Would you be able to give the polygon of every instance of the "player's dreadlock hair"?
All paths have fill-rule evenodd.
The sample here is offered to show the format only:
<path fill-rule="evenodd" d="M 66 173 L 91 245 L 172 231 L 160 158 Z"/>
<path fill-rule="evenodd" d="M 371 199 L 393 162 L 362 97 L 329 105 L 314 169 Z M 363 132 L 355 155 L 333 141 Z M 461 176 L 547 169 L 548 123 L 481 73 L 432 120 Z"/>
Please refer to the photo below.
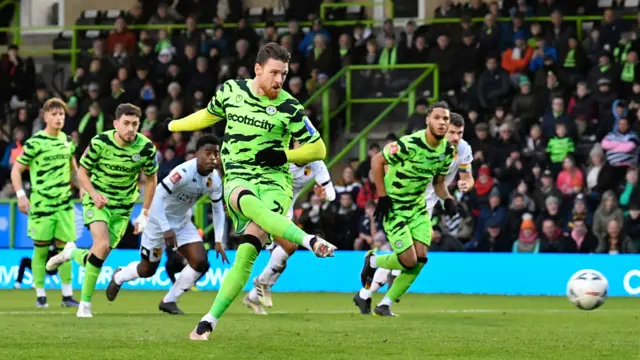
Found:
<path fill-rule="evenodd" d="M 139 118 L 141 117 L 142 113 L 140 108 L 132 104 L 128 103 L 123 103 L 125 104 L 121 104 L 116 108 L 115 115 L 115 119 L 118 120 L 123 116 L 125 115 L 130 116 L 135 116 Z"/>
<path fill-rule="evenodd" d="M 48 112 L 52 110 L 62 109 L 65 113 L 67 109 L 67 105 L 62 99 L 55 97 L 48 100 L 44 103 L 42 109 L 44 113 Z"/>
<path fill-rule="evenodd" d="M 220 141 L 219 138 L 214 135 L 205 135 L 201 137 L 197 140 L 196 147 L 196 151 L 197 151 L 204 146 L 210 144 L 216 146 L 216 145 L 220 145 Z"/>
<path fill-rule="evenodd" d="M 428 106 L 426 113 L 426 117 L 429 117 L 433 110 L 437 108 L 442 108 L 448 110 L 449 110 L 449 108 L 448 104 L 444 101 L 437 101 Z"/>
<path fill-rule="evenodd" d="M 465 123 L 464 118 L 460 114 L 451 112 L 453 113 L 450 113 L 450 125 L 452 125 L 458 127 L 464 127 Z"/>
<path fill-rule="evenodd" d="M 274 42 L 270 42 L 263 46 L 259 51 L 257 55 L 256 62 L 262 66 L 270 59 L 275 59 L 287 63 L 291 60 L 291 55 L 287 49 Z"/>

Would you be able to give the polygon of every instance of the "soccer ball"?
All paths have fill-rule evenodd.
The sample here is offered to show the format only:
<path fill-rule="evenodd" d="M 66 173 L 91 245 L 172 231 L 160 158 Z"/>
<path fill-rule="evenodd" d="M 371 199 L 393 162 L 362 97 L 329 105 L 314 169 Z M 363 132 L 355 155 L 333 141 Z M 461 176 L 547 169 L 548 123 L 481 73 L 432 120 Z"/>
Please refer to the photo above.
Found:
<path fill-rule="evenodd" d="M 567 296 L 570 302 L 582 310 L 593 310 L 601 306 L 606 301 L 608 290 L 608 282 L 604 275 L 595 270 L 589 269 L 581 270 L 572 275 L 567 284 Z"/>

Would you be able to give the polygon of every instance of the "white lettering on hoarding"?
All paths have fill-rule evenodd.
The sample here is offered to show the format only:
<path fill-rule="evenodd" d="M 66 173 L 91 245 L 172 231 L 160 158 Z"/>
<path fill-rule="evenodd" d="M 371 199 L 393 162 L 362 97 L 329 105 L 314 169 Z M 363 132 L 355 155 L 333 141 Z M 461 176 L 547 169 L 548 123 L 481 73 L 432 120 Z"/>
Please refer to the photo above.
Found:
<path fill-rule="evenodd" d="M 632 277 L 636 277 L 640 278 L 640 270 L 638 270 L 634 269 L 626 273 L 623 280 L 623 284 L 625 291 L 631 295 L 636 295 L 640 294 L 640 286 L 638 286 L 632 287 L 631 282 Z"/>

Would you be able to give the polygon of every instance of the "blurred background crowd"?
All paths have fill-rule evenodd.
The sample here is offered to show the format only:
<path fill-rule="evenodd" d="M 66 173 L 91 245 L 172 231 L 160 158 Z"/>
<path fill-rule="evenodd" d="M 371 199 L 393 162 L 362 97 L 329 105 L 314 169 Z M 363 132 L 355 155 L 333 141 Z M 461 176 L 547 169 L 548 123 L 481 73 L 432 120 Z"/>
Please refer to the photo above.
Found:
<path fill-rule="evenodd" d="M 495 2 L 442 0 L 431 18 L 460 18 L 459 22 L 445 24 L 413 21 L 398 26 L 391 18 L 381 26 L 324 26 L 319 17 L 321 0 L 284 2 L 285 13 L 262 12 L 265 28 L 253 28 L 250 12 L 243 9 L 241 1 L 220 1 L 215 8 L 200 1 L 179 0 L 170 4 L 154 1 L 140 1 L 114 19 L 114 30 L 92 40 L 60 94 L 36 77 L 33 59 L 21 56 L 19 47 L 11 45 L 0 60 L 0 95 L 4 110 L 0 116 L 0 198 L 15 197 L 7 176 L 26 139 L 44 127 L 40 107 L 50 96 L 62 96 L 69 107 L 64 130 L 77 142 L 79 157 L 93 135 L 111 128 L 115 107 L 127 101 L 141 106 L 144 113 L 140 132 L 151 138 L 159 149 L 160 177 L 165 177 L 174 166 L 192 157 L 199 133 L 175 133 L 168 136 L 157 128 L 165 117 L 179 118 L 205 107 L 217 88 L 226 80 L 252 78 L 255 55 L 260 46 L 274 40 L 290 50 L 292 57 L 285 89 L 303 103 L 345 64 L 438 64 L 439 74 L 439 97 L 466 118 L 464 137 L 474 151 L 473 174 L 477 183 L 472 191 L 463 195 L 451 186 L 458 199 L 459 215 L 449 219 L 436 207 L 431 251 L 602 253 L 640 253 L 640 187 L 637 182 L 640 146 L 640 16 L 636 7 L 628 8 L 625 1 L 612 1 L 602 9 L 597 1 L 524 0 Z M 387 143 L 405 134 L 390 133 L 385 142 L 370 141 L 367 160 L 352 160 L 333 170 L 338 197 L 334 203 L 325 203 L 314 195 L 307 196 L 297 205 L 296 220 L 306 231 L 322 234 L 341 249 L 389 248 L 382 227 L 373 218 L 377 193 L 370 179 L 370 160 Z M 424 129 L 427 100 L 420 98 L 408 119 L 393 119 L 406 125 L 406 133 Z M 145 24 L 186 24 L 185 30 L 130 30 L 128 25 Z M 566 15 L 602 15 L 602 21 L 578 28 L 575 21 L 565 21 Z M 347 8 L 327 8 L 325 19 L 345 19 Z M 320 106 L 314 102 L 306 109 L 312 121 L 321 126 Z M 288 27 L 277 27 L 270 16 L 288 20 Z M 379 72 L 366 79 L 392 77 L 401 74 Z M 331 96 L 344 97 L 344 86 L 336 86 Z M 529 21 L 532 16 L 550 16 L 550 21 Z M 638 14 L 637 20 L 622 20 L 621 14 Z M 298 21 L 313 21 L 310 27 L 302 28 Z M 212 29 L 198 28 L 198 24 L 215 24 Z M 235 28 L 222 27 L 222 23 L 237 23 Z M 222 133 L 224 123 L 210 131 Z"/>

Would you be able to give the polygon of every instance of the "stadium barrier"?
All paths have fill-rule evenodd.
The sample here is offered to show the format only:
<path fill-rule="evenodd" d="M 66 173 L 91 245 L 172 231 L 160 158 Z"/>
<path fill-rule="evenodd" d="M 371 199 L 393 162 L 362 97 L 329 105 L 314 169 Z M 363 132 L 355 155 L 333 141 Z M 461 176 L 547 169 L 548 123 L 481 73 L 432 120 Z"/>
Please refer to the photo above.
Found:
<path fill-rule="evenodd" d="M 428 265 L 410 289 L 413 293 L 447 293 L 513 295 L 546 295 L 561 296 L 565 294 L 567 280 L 578 270 L 590 268 L 600 271 L 607 277 L 610 285 L 609 296 L 638 296 L 640 292 L 640 268 L 637 256 L 626 255 L 496 254 L 466 253 L 431 253 Z M 353 293 L 360 289 L 360 274 L 364 252 L 358 251 L 339 251 L 334 258 L 319 259 L 307 251 L 298 251 L 288 262 L 288 269 L 272 289 L 277 292 L 338 292 Z M 0 289 L 13 288 L 21 258 L 31 256 L 31 250 L 0 250 Z M 132 261 L 139 261 L 139 252 L 134 250 L 115 250 L 106 261 L 97 284 L 97 289 L 105 289 L 116 267 L 125 265 Z M 210 267 L 208 272 L 196 285 L 202 290 L 217 290 L 231 267 L 215 259 L 215 252 L 209 252 Z M 125 285 L 124 289 L 147 290 L 166 290 L 172 285 L 161 263 L 158 273 L 150 279 L 140 279 Z M 252 277 L 257 276 L 268 261 L 268 252 L 264 250 L 256 260 Z M 80 289 L 85 269 L 73 264 L 73 288 Z M 47 278 L 47 288 L 60 288 L 58 275 Z M 23 286 L 30 287 L 32 280 L 31 273 L 26 273 Z M 230 262 L 234 261 L 235 251 L 228 251 Z M 250 281 L 244 290 L 249 291 L 251 286 Z"/>

